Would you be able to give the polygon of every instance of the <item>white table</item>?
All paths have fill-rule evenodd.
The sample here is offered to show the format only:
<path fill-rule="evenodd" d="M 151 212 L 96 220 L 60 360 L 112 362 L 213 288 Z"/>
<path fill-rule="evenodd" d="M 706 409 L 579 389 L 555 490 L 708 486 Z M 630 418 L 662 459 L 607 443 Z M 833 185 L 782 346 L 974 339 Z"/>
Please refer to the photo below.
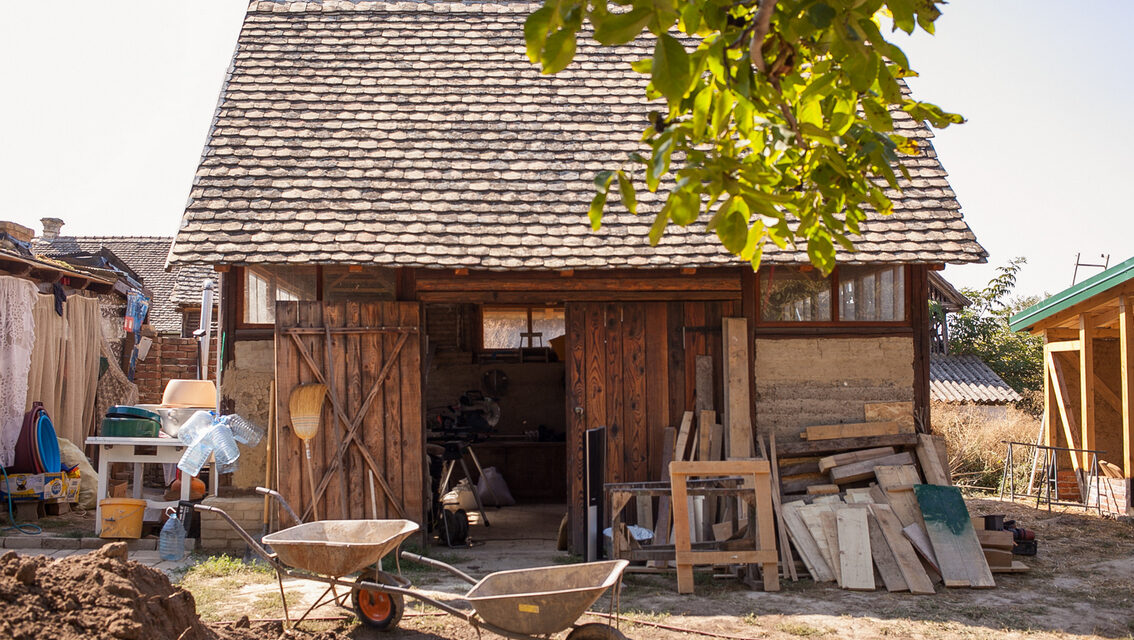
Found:
<path fill-rule="evenodd" d="M 98 482 L 98 506 L 96 510 L 95 529 L 96 535 L 100 534 L 102 526 L 101 501 L 107 497 L 109 486 L 109 468 L 112 463 L 132 463 L 134 467 L 132 493 L 135 499 L 142 499 L 142 487 L 143 469 L 145 464 L 162 464 L 179 462 L 187 446 L 176 438 L 118 437 L 97 436 L 86 439 L 86 445 L 97 445 L 99 449 Z M 147 500 L 146 509 L 164 509 L 168 507 L 177 507 L 177 501 L 165 501 Z M 180 499 L 188 501 L 190 497 L 191 482 L 182 479 Z M 150 451 L 138 453 L 137 448 Z"/>

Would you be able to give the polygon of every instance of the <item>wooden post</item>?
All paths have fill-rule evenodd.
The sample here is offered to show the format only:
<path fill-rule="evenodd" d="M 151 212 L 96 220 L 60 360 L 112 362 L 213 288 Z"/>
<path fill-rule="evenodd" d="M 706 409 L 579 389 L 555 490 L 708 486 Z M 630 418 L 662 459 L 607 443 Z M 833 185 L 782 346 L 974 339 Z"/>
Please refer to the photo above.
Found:
<path fill-rule="evenodd" d="M 753 445 L 749 387 L 749 351 L 747 321 L 743 318 L 724 318 L 722 328 L 725 352 L 724 357 L 724 425 L 727 436 L 727 455 L 728 459 L 749 458 L 754 454 Z"/>
<path fill-rule="evenodd" d="M 1090 324 L 1086 314 L 1079 314 L 1079 336 L 1080 345 L 1079 356 L 1080 378 L 1080 394 L 1082 449 L 1095 449 L 1095 409 L 1093 339 L 1094 327 Z M 1089 480 L 1086 476 L 1091 470 L 1091 454 L 1083 452 L 1081 465 L 1084 471 L 1081 480 L 1084 484 L 1083 491 L 1086 491 L 1086 484 Z"/>
<path fill-rule="evenodd" d="M 1119 300 L 1121 391 L 1121 410 L 1123 430 L 1123 460 L 1124 476 L 1128 479 L 1134 477 L 1134 416 L 1134 376 L 1131 372 L 1131 368 L 1134 364 L 1134 309 L 1130 299 L 1125 295 L 1120 295 Z M 1133 496 L 1127 493 L 1127 502 L 1129 506 Z M 1131 512 L 1128 505 L 1127 513 Z"/>

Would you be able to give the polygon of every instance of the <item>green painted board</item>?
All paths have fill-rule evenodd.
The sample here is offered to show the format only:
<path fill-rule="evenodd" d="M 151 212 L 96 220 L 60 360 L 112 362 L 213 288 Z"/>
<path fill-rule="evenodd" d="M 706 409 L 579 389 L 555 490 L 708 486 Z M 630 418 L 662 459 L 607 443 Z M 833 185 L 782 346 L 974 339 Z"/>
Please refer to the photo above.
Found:
<path fill-rule="evenodd" d="M 914 490 L 941 573 L 947 587 L 957 587 L 990 588 L 996 585 L 971 522 L 970 516 L 959 489 L 951 486 L 916 484 Z"/>

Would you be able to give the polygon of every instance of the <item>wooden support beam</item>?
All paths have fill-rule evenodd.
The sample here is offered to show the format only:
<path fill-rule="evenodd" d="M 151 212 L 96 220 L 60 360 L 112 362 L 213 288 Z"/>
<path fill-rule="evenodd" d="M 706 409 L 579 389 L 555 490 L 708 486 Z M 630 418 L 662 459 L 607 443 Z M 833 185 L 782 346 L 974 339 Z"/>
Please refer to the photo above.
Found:
<path fill-rule="evenodd" d="M 1077 328 L 1049 328 L 1044 331 L 1044 335 L 1052 342 L 1071 340 L 1078 340 L 1079 333 Z M 1095 334 L 1095 338 L 1108 338 L 1115 339 L 1120 337 L 1120 331 L 1117 329 L 1101 328 L 1096 327 Z"/>
<path fill-rule="evenodd" d="M 1081 348 L 1079 352 L 1081 428 L 1083 449 L 1095 449 L 1096 442 L 1095 415 L 1094 370 L 1093 327 L 1085 314 L 1080 314 L 1079 319 L 1079 324 Z M 1091 454 L 1084 452 L 1081 456 L 1083 469 L 1089 469 L 1091 465 Z"/>
<path fill-rule="evenodd" d="M 754 455 L 749 389 L 749 333 L 746 318 L 723 318 L 722 331 L 724 346 L 724 424 L 727 434 L 727 457 L 731 459 L 749 458 Z"/>
<path fill-rule="evenodd" d="M 1050 342 L 1044 345 L 1045 352 L 1079 351 L 1080 351 L 1082 342 L 1079 340 L 1065 340 L 1067 341 Z"/>
<path fill-rule="evenodd" d="M 1079 430 L 1076 415 L 1069 411 L 1070 399 L 1065 377 L 1060 364 L 1052 351 L 1046 351 L 1045 356 L 1047 367 L 1051 374 L 1051 381 L 1060 416 L 1062 420 L 1065 435 L 1067 439 L 1067 447 L 1076 448 L 1076 434 Z M 1072 465 L 1077 473 L 1081 468 L 1080 461 L 1075 455 L 1071 455 Z"/>
<path fill-rule="evenodd" d="M 1131 405 L 1134 400 L 1134 376 L 1130 370 L 1134 363 L 1134 305 L 1131 298 L 1124 295 L 1119 297 L 1120 312 L 1120 350 L 1122 423 L 1123 427 L 1123 470 L 1126 478 L 1134 477 L 1134 410 Z"/>

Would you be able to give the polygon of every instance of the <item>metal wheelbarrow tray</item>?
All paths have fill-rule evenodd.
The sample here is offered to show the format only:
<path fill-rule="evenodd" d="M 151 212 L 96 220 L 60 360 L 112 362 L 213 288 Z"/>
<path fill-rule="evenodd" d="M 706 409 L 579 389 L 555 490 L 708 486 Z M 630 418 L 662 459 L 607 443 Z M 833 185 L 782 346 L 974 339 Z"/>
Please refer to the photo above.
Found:
<path fill-rule="evenodd" d="M 284 564 L 313 573 L 339 577 L 351 574 L 377 562 L 399 546 L 404 540 L 418 530 L 418 524 L 408 520 L 330 520 L 300 524 L 263 537 L 263 543 L 269 545 Z"/>

